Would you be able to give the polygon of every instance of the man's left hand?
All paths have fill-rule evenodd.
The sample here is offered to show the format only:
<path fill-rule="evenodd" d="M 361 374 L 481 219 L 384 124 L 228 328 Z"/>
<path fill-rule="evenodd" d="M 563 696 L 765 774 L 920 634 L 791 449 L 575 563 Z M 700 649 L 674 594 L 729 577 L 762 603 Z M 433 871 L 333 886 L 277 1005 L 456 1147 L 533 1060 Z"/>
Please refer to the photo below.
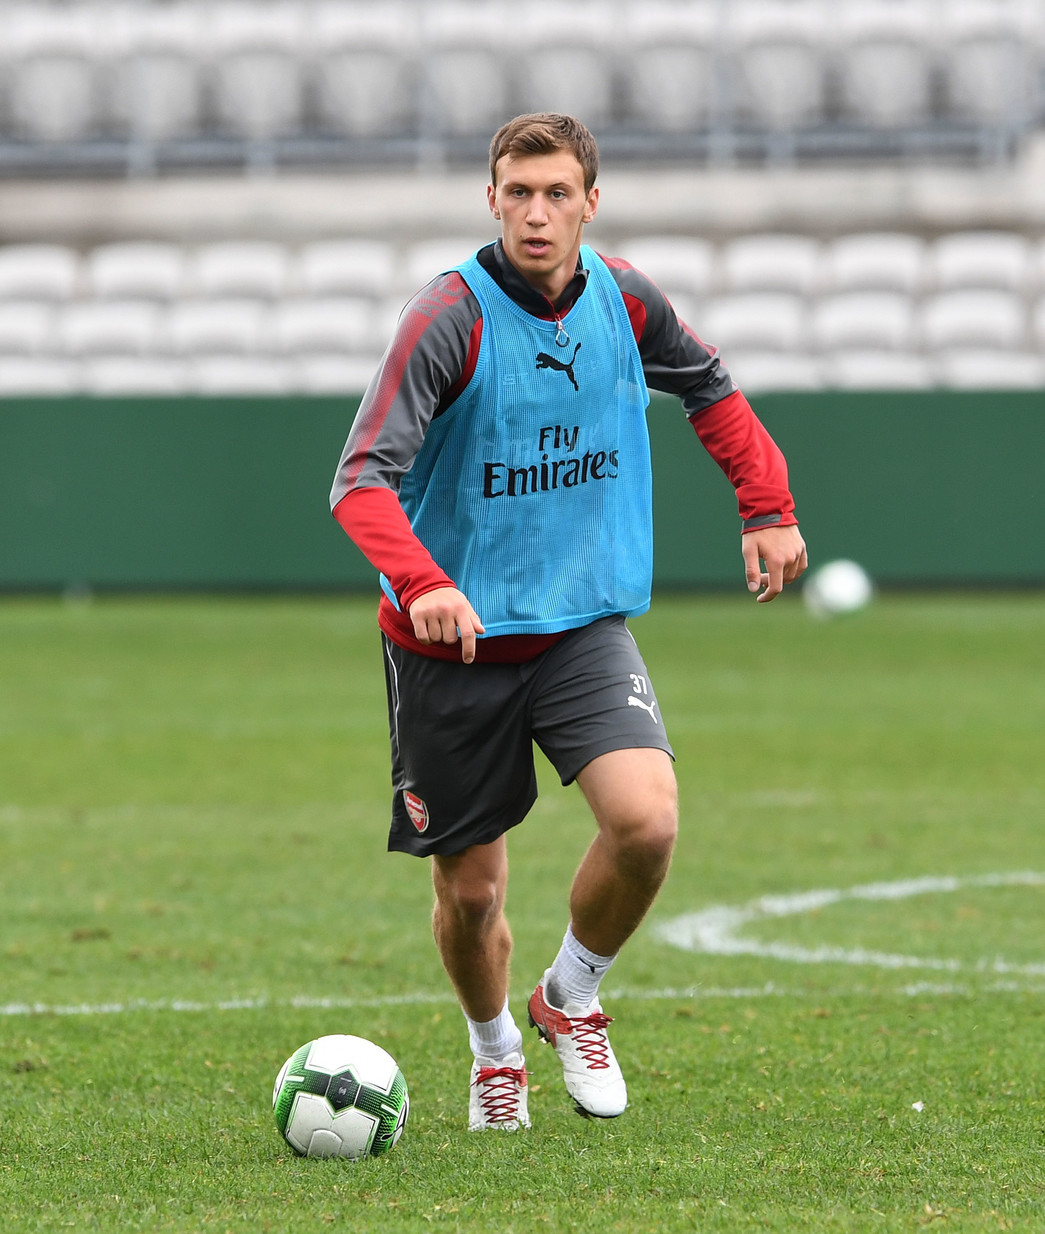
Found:
<path fill-rule="evenodd" d="M 756 593 L 759 603 L 772 601 L 782 590 L 784 585 L 795 581 L 807 569 L 808 561 L 805 543 L 796 525 L 783 526 L 771 526 L 751 531 L 742 536 L 742 550 L 749 592 Z"/>

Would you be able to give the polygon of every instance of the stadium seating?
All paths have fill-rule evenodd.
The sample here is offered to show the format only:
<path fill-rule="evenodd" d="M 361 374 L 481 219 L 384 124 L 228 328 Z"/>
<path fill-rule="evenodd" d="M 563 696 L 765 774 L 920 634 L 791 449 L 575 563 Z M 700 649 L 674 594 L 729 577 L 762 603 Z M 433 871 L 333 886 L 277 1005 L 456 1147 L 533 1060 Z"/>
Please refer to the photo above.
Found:
<path fill-rule="evenodd" d="M 20 138 L 47 142 L 70 141 L 94 136 L 102 127 L 99 63 L 104 49 L 102 32 L 94 19 L 96 13 L 86 6 L 63 7 L 20 4 L 3 13 L 7 90 L 14 131 Z"/>
<path fill-rule="evenodd" d="M 855 349 L 902 351 L 911 347 L 915 331 L 914 307 L 911 298 L 902 293 L 872 290 L 828 295 L 818 298 L 812 313 L 811 333 L 814 344 L 819 350 L 827 352 Z"/>
<path fill-rule="evenodd" d="M 656 0 L 640 5 L 627 5 L 623 14 L 622 46 L 628 49 L 627 62 L 631 69 L 622 73 L 628 118 L 642 131 L 669 134 L 686 133 L 711 123 L 720 102 L 716 89 L 716 63 L 721 47 L 721 18 L 714 6 L 706 4 L 681 4 L 676 0 Z"/>
<path fill-rule="evenodd" d="M 932 115 L 936 44 L 933 13 L 926 4 L 870 1 L 844 6 L 838 15 L 832 45 L 840 97 L 841 115 L 848 121 L 878 127 L 912 126 L 926 123 Z"/>
<path fill-rule="evenodd" d="M 137 298 L 164 301 L 174 298 L 182 292 L 185 278 L 185 258 L 182 246 L 172 243 L 144 242 L 118 242 L 100 245 L 88 255 L 85 274 L 86 282 L 91 294 L 101 299 Z"/>
<path fill-rule="evenodd" d="M 81 263 L 79 254 L 67 246 L 43 244 L 10 245 L 0 248 L 0 299 L 22 298 L 55 301 L 67 300 L 75 293 L 79 284 Z"/>
<path fill-rule="evenodd" d="M 880 351 L 861 349 L 843 350 L 833 352 L 824 358 L 823 379 L 826 387 L 841 390 L 907 390 L 926 389 L 936 385 L 932 363 L 925 355 L 912 352 Z"/>
<path fill-rule="evenodd" d="M 807 349 L 808 309 L 802 297 L 784 292 L 754 292 L 745 294 L 725 295 L 715 298 L 706 306 L 699 324 L 701 335 L 728 354 L 733 351 L 774 351 L 784 353 Z"/>
<path fill-rule="evenodd" d="M 0 245 L 0 395 L 86 392 L 98 394 L 359 393 L 368 384 L 405 302 L 423 283 L 485 241 L 483 236 L 376 241 L 334 237 L 294 246 L 269 240 L 225 240 L 199 245 L 139 240 L 101 244 L 82 251 L 62 245 Z M 1045 248 L 1039 239 L 1001 231 L 967 230 L 927 239 L 906 233 L 859 232 L 822 239 L 788 233 L 709 238 L 651 233 L 625 237 L 611 248 L 654 279 L 692 330 L 719 348 L 727 365 L 746 390 L 801 389 L 1040 388 L 1045 379 Z"/>
<path fill-rule="evenodd" d="M 837 292 L 871 290 L 889 290 L 914 295 L 921 290 L 925 276 L 925 242 L 919 237 L 898 233 L 868 233 L 864 232 L 841 236 L 827 244 L 823 277 L 825 289 Z"/>
<path fill-rule="evenodd" d="M 509 114 L 534 108 L 582 113 L 617 157 L 669 154 L 779 157 L 926 150 L 972 159 L 1005 152 L 1006 143 L 1044 121 L 1045 18 L 1039 5 L 1012 0 L 948 0 L 944 22 L 934 0 L 570 0 L 246 0 L 25 0 L 5 6 L 0 54 L 0 168 L 98 166 L 138 173 L 163 165 L 178 168 L 399 160 L 413 162 L 480 153 L 492 127 Z"/>
<path fill-rule="evenodd" d="M 290 280 L 302 293 L 316 295 L 362 295 L 381 298 L 391 292 L 397 256 L 391 244 L 380 240 L 352 239 L 332 239 L 311 242 L 303 246 L 293 264 Z"/>
<path fill-rule="evenodd" d="M 1023 301 L 1010 293 L 992 289 L 964 289 L 944 292 L 926 298 L 921 308 L 919 325 L 923 344 L 927 350 L 940 351 L 960 348 L 1017 350 L 1025 343 L 1026 317 Z"/>
<path fill-rule="evenodd" d="M 203 296 L 257 297 L 263 299 L 274 299 L 285 291 L 289 270 L 289 256 L 285 246 L 276 242 L 256 241 L 225 241 L 204 245 L 193 254 L 188 264 L 186 277 L 189 288 L 196 294 Z"/>
<path fill-rule="evenodd" d="M 804 236 L 780 234 L 742 236 L 723 245 L 721 260 L 723 282 L 728 289 L 735 292 L 762 291 L 785 291 L 807 296 L 816 289 L 821 266 L 819 241 Z"/>
<path fill-rule="evenodd" d="M 1007 122 L 1018 124 L 1026 121 L 1033 106 L 1036 88 L 1035 75 L 1041 71 L 1041 5 L 1014 5 L 987 3 L 983 0 L 958 0 L 948 6 L 947 20 L 943 30 L 944 53 L 942 57 L 944 106 L 947 112 L 957 117 L 988 125 Z"/>
<path fill-rule="evenodd" d="M 56 311 L 53 305 L 42 302 L 0 301 L 0 364 L 7 364 L 9 356 L 22 357 L 42 355 L 50 351 L 55 334 L 55 320 Z"/>
<path fill-rule="evenodd" d="M 813 0 L 752 0 L 730 8 L 730 41 L 732 52 L 732 91 L 738 119 L 759 124 L 770 130 L 785 130 L 820 121 L 825 117 L 827 96 L 826 53 L 822 7 Z"/>
<path fill-rule="evenodd" d="M 996 288 L 1023 294 L 1032 273 L 1032 250 L 1029 241 L 1023 236 L 1006 232 L 972 231 L 951 234 L 940 238 L 930 247 L 928 255 L 928 275 L 932 284 L 940 291 L 957 288 Z"/>
<path fill-rule="evenodd" d="M 322 0 L 313 7 L 307 38 L 310 70 L 314 77 L 316 118 L 320 132 L 358 139 L 395 138 L 416 130 L 419 115 L 417 34 L 420 24 L 412 6 L 399 0 L 382 0 L 381 4 L 345 3 L 341 0 Z"/>
<path fill-rule="evenodd" d="M 118 11 L 112 37 L 115 54 L 110 83 L 109 108 L 114 130 L 135 142 L 148 144 L 190 137 L 202 130 L 204 123 L 204 97 L 207 30 L 204 11 L 200 5 L 180 0 L 160 5 L 138 5 Z"/>
<path fill-rule="evenodd" d="M 260 4 L 250 0 L 228 0 L 214 9 L 208 42 L 210 66 L 218 121 L 224 130 L 257 142 L 302 131 L 304 115 L 304 75 L 302 71 L 307 10 L 293 0 Z"/>

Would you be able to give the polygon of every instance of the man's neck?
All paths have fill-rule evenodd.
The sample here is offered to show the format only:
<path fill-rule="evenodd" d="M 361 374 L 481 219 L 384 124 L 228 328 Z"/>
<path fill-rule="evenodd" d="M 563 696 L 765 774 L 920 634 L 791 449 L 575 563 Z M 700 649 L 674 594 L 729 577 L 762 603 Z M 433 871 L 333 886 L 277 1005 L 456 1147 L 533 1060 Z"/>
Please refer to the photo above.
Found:
<path fill-rule="evenodd" d="M 509 260 L 500 241 L 481 249 L 478 258 L 480 263 L 510 297 L 524 309 L 536 316 L 544 317 L 568 311 L 584 290 L 587 280 L 587 272 L 578 260 L 576 271 L 560 295 L 553 299 L 529 282 Z"/>

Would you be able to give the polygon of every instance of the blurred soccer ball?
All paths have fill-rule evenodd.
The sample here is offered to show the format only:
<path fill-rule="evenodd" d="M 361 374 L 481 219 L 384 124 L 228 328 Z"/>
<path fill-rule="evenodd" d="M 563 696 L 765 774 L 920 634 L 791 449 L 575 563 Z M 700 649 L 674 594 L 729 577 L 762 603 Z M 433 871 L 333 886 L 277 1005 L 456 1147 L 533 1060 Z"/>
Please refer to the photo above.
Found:
<path fill-rule="evenodd" d="M 867 606 L 873 597 L 874 589 L 871 579 L 863 568 L 853 561 L 843 559 L 828 563 L 817 569 L 809 576 L 802 589 L 803 599 L 807 608 L 814 616 L 826 618 L 855 612 Z"/>
<path fill-rule="evenodd" d="M 385 1154 L 398 1142 L 408 1117 L 409 1101 L 405 1079 L 395 1060 L 384 1049 L 365 1039 L 349 1035 L 327 1035 L 302 1045 L 281 1068 L 273 1088 L 273 1106 L 277 1126 L 293 1150 L 301 1156 L 358 1158 Z"/>

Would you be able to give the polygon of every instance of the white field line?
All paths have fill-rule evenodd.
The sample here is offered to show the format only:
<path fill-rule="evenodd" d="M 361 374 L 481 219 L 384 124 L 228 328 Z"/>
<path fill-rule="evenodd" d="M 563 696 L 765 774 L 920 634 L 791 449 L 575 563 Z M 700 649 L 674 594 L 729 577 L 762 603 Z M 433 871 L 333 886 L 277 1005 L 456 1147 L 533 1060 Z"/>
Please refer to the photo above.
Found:
<path fill-rule="evenodd" d="M 0 1018 L 48 1016 L 61 1017 L 98 1017 L 150 1012 L 179 1014 L 274 1009 L 357 1010 L 406 1005 L 455 1005 L 453 994 L 416 992 L 402 995 L 376 996 L 370 998 L 297 996 L 285 999 L 261 997 L 210 1002 L 190 1000 L 130 1000 L 126 1002 L 64 1004 L 16 1003 L 0 1005 Z M 882 996 L 886 993 L 909 997 L 942 996 L 969 996 L 975 993 L 1045 992 L 1045 985 L 1036 986 L 1024 982 L 999 981 L 977 988 L 954 982 L 922 982 L 906 984 L 888 992 L 862 985 L 815 991 L 783 987 L 771 982 L 758 986 L 723 987 L 694 985 L 645 990 L 626 987 L 606 991 L 601 995 L 605 1000 L 656 1001 L 753 1000 L 782 997 L 818 1001 L 849 997 Z M 512 999 L 514 1004 L 523 1005 L 529 990 Z"/>
<path fill-rule="evenodd" d="M 854 886 L 848 889 L 822 889 L 784 895 L 767 895 L 740 906 L 716 906 L 677 917 L 655 927 L 655 933 L 661 940 L 683 950 L 718 955 L 744 955 L 808 964 L 833 963 L 889 969 L 927 969 L 945 973 L 974 972 L 1023 977 L 1045 977 L 1045 963 L 1013 964 L 1000 957 L 982 958 L 972 962 L 955 959 L 906 955 L 824 944 L 812 948 L 781 942 L 743 938 L 742 930 L 754 923 L 800 915 L 850 900 L 878 901 L 899 900 L 919 895 L 949 893 L 973 887 L 1045 886 L 1045 874 L 1023 871 L 966 877 L 934 876 Z"/>
<path fill-rule="evenodd" d="M 739 907 L 717 906 L 678 917 L 654 927 L 654 935 L 682 950 L 721 955 L 745 955 L 803 963 L 837 963 L 895 970 L 916 968 L 951 974 L 963 971 L 1007 977 L 981 987 L 952 981 L 908 983 L 891 992 L 913 997 L 932 995 L 969 995 L 975 992 L 1045 992 L 1045 986 L 1018 978 L 1045 978 L 1045 963 L 1012 964 L 999 957 L 968 962 L 949 959 L 910 956 L 825 945 L 812 948 L 740 938 L 739 930 L 754 922 L 799 915 L 849 900 L 886 901 L 926 894 L 952 893 L 966 887 L 1045 886 L 1045 873 L 1026 871 L 966 877 L 936 876 L 860 885 L 845 890 L 825 889 L 762 897 Z M 268 1008 L 346 1010 L 411 1005 L 450 1005 L 456 1001 L 450 992 L 413 992 L 364 998 L 345 996 L 272 998 L 265 996 L 215 1001 L 169 999 L 77 1004 L 16 1003 L 0 1004 L 0 1018 L 39 1016 L 97 1016 L 152 1012 L 186 1013 L 250 1011 Z M 715 987 L 696 985 L 676 988 L 636 989 L 625 987 L 604 991 L 606 1000 L 667 1001 L 718 999 L 750 1000 L 769 997 L 818 998 L 861 996 L 871 992 L 860 984 L 832 991 L 807 991 L 783 988 L 769 981 L 761 986 Z"/>

